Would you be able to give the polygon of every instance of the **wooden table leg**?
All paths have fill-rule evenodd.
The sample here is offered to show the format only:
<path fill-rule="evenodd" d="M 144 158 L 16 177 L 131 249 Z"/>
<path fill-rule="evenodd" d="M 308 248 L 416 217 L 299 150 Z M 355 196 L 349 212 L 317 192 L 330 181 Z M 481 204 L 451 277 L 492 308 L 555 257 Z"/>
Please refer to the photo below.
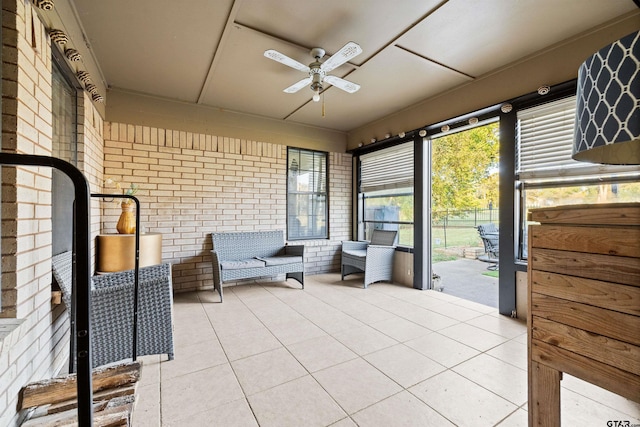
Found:
<path fill-rule="evenodd" d="M 529 427 L 538 426 L 549 427 L 560 426 L 560 388 L 561 372 L 535 361 L 531 361 L 529 374 L 530 388 L 531 386 L 528 405 L 529 421 Z"/>

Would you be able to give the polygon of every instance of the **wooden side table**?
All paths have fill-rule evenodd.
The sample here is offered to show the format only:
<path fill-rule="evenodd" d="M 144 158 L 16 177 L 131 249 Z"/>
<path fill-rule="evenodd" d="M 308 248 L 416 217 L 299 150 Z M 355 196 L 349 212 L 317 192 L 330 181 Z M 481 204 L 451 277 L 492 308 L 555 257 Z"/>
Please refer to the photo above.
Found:
<path fill-rule="evenodd" d="M 96 237 L 97 245 L 97 262 L 96 271 L 100 273 L 107 272 L 114 272 L 135 269 L 135 234 L 101 234 Z M 162 233 L 146 233 L 140 235 L 139 260 L 139 267 L 162 264 Z"/>
<path fill-rule="evenodd" d="M 560 382 L 563 371 L 636 402 L 640 402 L 640 203 L 585 205 L 532 209 L 528 220 L 541 223 L 529 227 L 529 299 L 528 304 L 529 426 L 560 426 Z"/>

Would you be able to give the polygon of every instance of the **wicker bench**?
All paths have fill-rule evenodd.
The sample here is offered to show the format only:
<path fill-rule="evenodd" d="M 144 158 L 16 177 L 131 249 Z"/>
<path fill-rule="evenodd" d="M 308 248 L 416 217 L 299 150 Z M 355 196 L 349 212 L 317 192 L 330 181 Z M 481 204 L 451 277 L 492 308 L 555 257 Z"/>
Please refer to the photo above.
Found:
<path fill-rule="evenodd" d="M 257 232 L 211 233 L 213 247 L 212 256 L 214 283 L 214 289 L 218 291 L 221 303 L 223 298 L 222 284 L 226 282 L 246 279 L 286 275 L 286 279 L 292 278 L 298 281 L 304 290 L 304 245 L 285 245 L 283 231 L 264 231 Z"/>
<path fill-rule="evenodd" d="M 133 322 L 134 270 L 119 272 L 91 277 L 91 333 L 92 363 L 94 367 L 133 357 Z M 167 354 L 170 361 L 174 358 L 172 311 L 173 298 L 172 291 L 171 264 L 160 264 L 139 269 L 138 330 L 137 355 Z M 52 266 L 53 276 L 61 289 L 64 303 L 71 311 L 72 291 L 72 252 L 64 252 L 52 257 Z"/>

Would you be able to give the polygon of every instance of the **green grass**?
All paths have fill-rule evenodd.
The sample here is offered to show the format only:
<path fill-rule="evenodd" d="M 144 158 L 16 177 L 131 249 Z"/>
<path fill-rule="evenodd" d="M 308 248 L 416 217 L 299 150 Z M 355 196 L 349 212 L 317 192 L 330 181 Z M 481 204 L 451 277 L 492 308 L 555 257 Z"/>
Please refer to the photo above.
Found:
<path fill-rule="evenodd" d="M 483 275 L 496 278 L 499 278 L 499 271 L 487 271 L 482 273 Z"/>
<path fill-rule="evenodd" d="M 465 228 L 449 228 L 445 229 L 441 227 L 432 227 L 432 242 L 433 248 L 458 247 L 466 247 L 483 246 L 477 230 L 473 227 Z"/>
<path fill-rule="evenodd" d="M 435 263 L 443 261 L 450 261 L 458 259 L 458 256 L 444 253 L 436 251 L 435 250 L 432 254 L 432 262 Z"/>
<path fill-rule="evenodd" d="M 432 227 L 432 247 L 435 249 L 439 248 L 460 247 L 481 247 L 482 243 L 480 238 L 476 229 L 472 227 L 458 228 L 449 228 L 445 229 L 441 227 Z M 400 245 L 413 246 L 413 230 L 409 228 L 401 228 L 399 232 L 399 239 Z"/>

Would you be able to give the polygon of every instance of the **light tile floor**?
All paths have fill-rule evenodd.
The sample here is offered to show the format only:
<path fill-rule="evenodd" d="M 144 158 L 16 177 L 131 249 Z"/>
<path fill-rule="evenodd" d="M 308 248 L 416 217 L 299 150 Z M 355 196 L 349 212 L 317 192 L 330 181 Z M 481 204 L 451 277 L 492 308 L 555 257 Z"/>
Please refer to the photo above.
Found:
<path fill-rule="evenodd" d="M 526 328 L 524 323 L 499 315 L 496 309 L 434 291 L 420 291 L 399 285 L 379 283 L 362 290 L 358 277 L 341 283 L 339 274 L 307 276 L 305 290 L 300 290 L 295 283 L 269 283 L 225 288 L 225 301 L 221 305 L 214 291 L 176 294 L 175 299 L 175 361 L 151 355 L 144 358 L 137 405 L 134 414 L 134 426 L 270 426 L 285 427 L 336 426 L 527 426 Z M 628 420 L 630 424 L 640 424 L 640 405 L 565 374 L 562 392 L 562 424 L 569 426 L 606 426 L 608 420 Z"/>

